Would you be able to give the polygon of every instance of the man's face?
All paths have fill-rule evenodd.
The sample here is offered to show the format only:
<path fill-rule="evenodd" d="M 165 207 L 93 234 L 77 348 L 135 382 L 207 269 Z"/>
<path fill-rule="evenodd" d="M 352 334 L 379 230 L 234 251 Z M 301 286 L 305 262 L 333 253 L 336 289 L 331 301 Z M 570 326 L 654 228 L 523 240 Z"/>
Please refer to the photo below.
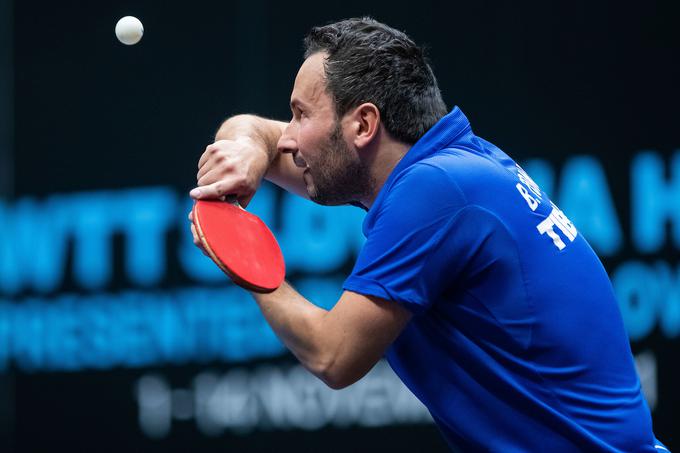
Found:
<path fill-rule="evenodd" d="M 291 97 L 292 120 L 279 141 L 278 147 L 281 152 L 291 152 L 297 166 L 305 168 L 303 176 L 310 199 L 320 204 L 329 205 L 345 204 L 351 201 L 358 201 L 369 192 L 371 179 L 368 170 L 360 159 L 357 151 L 348 144 L 343 132 L 343 122 L 336 117 L 334 102 L 326 89 L 323 64 L 325 57 L 325 53 L 316 53 L 305 60 L 297 75 Z"/>

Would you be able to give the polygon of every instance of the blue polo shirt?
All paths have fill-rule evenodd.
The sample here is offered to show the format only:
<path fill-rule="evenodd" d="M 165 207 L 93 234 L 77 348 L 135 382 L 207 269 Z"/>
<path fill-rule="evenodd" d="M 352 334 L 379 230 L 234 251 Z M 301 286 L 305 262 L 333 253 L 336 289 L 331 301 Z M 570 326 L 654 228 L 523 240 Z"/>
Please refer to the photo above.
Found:
<path fill-rule="evenodd" d="M 643 397 L 623 323 L 608 276 L 593 250 L 567 217 L 513 160 L 492 144 L 474 135 L 465 116 L 457 107 L 423 136 L 397 164 L 367 214 L 362 228 L 367 239 L 350 277 L 345 281 L 344 289 L 395 301 L 410 309 L 415 316 L 387 352 L 387 359 L 400 378 L 428 408 L 450 445 L 465 451 L 522 452 L 618 451 L 657 452 L 650 413 Z"/>

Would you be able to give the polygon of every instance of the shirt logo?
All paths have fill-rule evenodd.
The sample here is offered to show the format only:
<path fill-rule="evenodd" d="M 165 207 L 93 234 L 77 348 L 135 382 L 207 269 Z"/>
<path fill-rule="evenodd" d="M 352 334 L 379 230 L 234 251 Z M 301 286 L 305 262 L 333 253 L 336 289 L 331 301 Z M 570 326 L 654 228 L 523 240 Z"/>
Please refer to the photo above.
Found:
<path fill-rule="evenodd" d="M 567 238 L 569 242 L 573 242 L 578 233 L 574 225 L 555 204 L 551 202 L 552 209 L 548 217 L 541 221 L 536 227 L 537 231 L 542 235 L 545 235 L 551 239 L 554 245 L 559 250 L 563 250 L 566 246 L 565 242 L 555 231 L 555 227 Z M 537 209 L 542 200 L 542 193 L 538 186 L 520 166 L 516 164 L 517 170 L 517 174 L 519 181 L 516 185 L 518 191 L 526 202 L 529 208 L 533 211 Z"/>

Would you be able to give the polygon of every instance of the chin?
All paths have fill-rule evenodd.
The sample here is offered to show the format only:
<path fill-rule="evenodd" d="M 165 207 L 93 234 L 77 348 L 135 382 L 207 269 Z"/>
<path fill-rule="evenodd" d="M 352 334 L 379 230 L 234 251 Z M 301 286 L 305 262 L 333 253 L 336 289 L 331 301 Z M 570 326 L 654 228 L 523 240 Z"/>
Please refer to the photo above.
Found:
<path fill-rule="evenodd" d="M 339 206 L 348 204 L 350 201 L 348 200 L 330 199 L 320 196 L 316 193 L 312 193 L 308 192 L 310 200 L 320 205 L 329 206 Z"/>

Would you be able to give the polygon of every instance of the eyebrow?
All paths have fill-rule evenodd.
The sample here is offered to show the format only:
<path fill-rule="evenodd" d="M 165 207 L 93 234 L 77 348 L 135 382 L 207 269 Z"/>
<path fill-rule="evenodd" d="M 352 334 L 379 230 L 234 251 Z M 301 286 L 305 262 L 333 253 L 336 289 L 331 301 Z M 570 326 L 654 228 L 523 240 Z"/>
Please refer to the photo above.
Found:
<path fill-rule="evenodd" d="M 290 106 L 293 110 L 296 105 L 301 106 L 306 108 L 307 106 L 305 103 L 296 98 L 295 98 L 290 101 Z"/>

